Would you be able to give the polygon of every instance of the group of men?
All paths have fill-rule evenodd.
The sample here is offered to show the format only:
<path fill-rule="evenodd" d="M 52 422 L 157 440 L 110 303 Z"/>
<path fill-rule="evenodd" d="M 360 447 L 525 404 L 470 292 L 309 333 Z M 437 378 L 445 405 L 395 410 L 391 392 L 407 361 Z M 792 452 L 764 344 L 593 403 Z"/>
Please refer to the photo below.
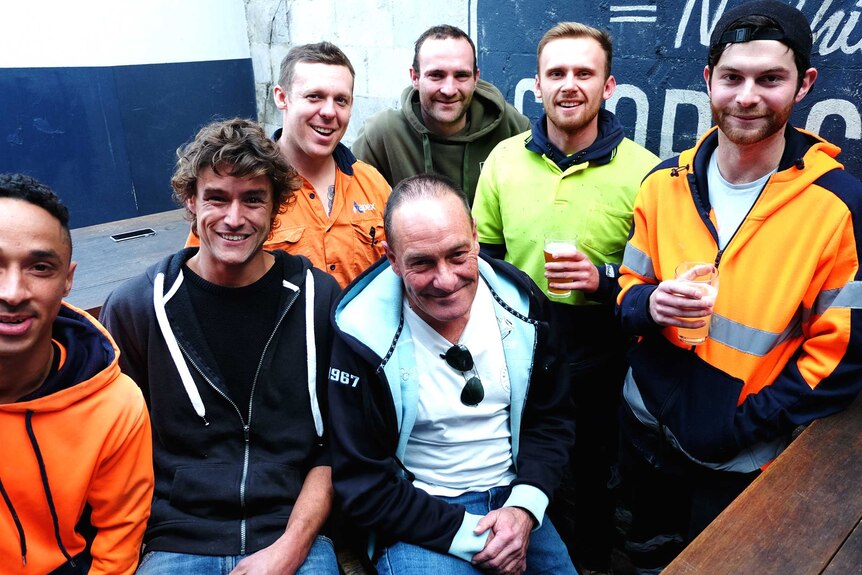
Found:
<path fill-rule="evenodd" d="M 834 160 L 838 148 L 788 124 L 789 113 L 814 85 L 810 27 L 801 12 L 776 0 L 754 0 L 727 11 L 714 28 L 704 75 L 716 125 L 691 150 L 663 162 L 624 136 L 621 124 L 602 104 L 615 90 L 609 35 L 579 23 L 560 23 L 538 43 L 535 89 L 545 113 L 532 125 L 479 76 L 475 47 L 466 33 L 452 26 L 435 26 L 419 37 L 401 108 L 370 118 L 351 151 L 341 143 L 352 112 L 354 71 L 344 52 L 328 42 L 294 47 L 284 59 L 274 96 L 284 124 L 270 139 L 255 122 L 237 119 L 210 124 L 179 150 L 171 187 L 192 222 L 188 246 L 117 289 L 104 304 L 100 323 L 64 302 L 74 275 L 67 212 L 52 191 L 28 176 L 0 176 L 0 483 L 0 563 L 15 573 L 339 573 L 328 518 L 356 526 L 378 574 L 574 573 L 609 572 L 613 525 L 612 470 L 620 466 L 633 519 L 626 548 L 638 568 L 659 569 L 714 518 L 787 444 L 793 428 L 845 408 L 861 387 L 859 248 L 854 230 L 862 213 L 862 185 Z M 681 261 L 714 261 L 722 277 L 715 302 L 673 276 Z M 577 247 L 546 264 L 541 248 L 550 231 L 577 237 Z M 696 348 L 680 343 L 677 330 L 711 313 L 710 336 Z M 571 295 L 548 300 L 547 289 L 571 290 Z"/>

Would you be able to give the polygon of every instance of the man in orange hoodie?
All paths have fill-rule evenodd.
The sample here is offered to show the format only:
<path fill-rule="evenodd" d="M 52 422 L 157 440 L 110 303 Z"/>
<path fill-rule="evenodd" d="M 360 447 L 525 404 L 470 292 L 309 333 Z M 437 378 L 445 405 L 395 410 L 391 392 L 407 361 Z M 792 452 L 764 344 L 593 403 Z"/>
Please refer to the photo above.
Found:
<path fill-rule="evenodd" d="M 134 573 L 151 504 L 153 485 L 150 424 L 144 400 L 138 387 L 119 370 L 117 346 L 101 325 L 84 312 L 61 301 L 70 291 L 75 267 L 68 224 L 68 210 L 48 187 L 21 173 L 0 175 L 0 438 L 0 565 L 3 573 L 116 575 Z"/>

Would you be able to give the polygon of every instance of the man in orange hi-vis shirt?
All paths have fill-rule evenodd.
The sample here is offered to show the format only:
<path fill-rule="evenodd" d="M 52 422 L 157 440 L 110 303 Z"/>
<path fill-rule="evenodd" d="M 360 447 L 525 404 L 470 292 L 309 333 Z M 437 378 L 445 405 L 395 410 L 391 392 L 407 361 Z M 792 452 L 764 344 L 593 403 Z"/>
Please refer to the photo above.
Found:
<path fill-rule="evenodd" d="M 353 107 L 354 70 L 347 56 L 336 46 L 328 42 L 294 46 L 282 61 L 279 81 L 274 90 L 275 104 L 282 111 L 283 127 L 273 135 L 283 156 L 302 178 L 302 188 L 279 217 L 264 247 L 268 250 L 281 249 L 293 254 L 307 256 L 314 266 L 332 275 L 342 288 L 383 255 L 383 212 L 391 187 L 375 168 L 357 159 L 341 141 L 347 129 Z M 190 235 L 187 245 L 198 245 L 197 237 Z"/>

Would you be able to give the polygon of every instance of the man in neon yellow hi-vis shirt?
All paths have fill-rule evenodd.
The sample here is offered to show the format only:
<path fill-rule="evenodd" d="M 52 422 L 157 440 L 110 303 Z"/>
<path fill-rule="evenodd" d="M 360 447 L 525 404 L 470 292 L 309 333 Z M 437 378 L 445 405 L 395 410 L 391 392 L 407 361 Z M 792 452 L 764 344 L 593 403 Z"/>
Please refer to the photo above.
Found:
<path fill-rule="evenodd" d="M 539 286 L 572 291 L 567 297 L 552 297 L 555 312 L 564 318 L 577 420 L 577 434 L 569 478 L 549 511 L 577 565 L 586 570 L 608 571 L 613 530 L 613 499 L 607 487 L 616 457 L 617 436 L 616 411 L 626 367 L 625 358 L 626 344 L 613 315 L 617 273 L 630 228 L 634 202 L 642 178 L 659 162 L 656 156 L 623 136 L 622 127 L 614 115 L 600 107 L 613 94 L 616 84 L 611 72 L 612 46 L 607 33 L 578 23 L 562 23 L 549 30 L 539 43 L 536 91 L 543 101 L 545 113 L 529 131 L 501 142 L 484 162 L 473 207 L 480 244 L 487 254 L 509 261 L 530 275 Z M 546 264 L 543 251 L 546 234 L 577 240 L 577 249 L 561 253 L 563 260 Z"/>

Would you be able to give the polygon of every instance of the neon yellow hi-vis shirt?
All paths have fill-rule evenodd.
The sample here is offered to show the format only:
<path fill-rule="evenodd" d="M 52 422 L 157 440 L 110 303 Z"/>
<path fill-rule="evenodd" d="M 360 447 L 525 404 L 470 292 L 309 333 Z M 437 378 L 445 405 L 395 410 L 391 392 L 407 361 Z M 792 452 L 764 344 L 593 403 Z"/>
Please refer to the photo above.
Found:
<path fill-rule="evenodd" d="M 524 148 L 529 132 L 501 141 L 488 157 L 482 169 L 472 210 L 477 222 L 478 239 L 481 243 L 506 245 L 506 260 L 525 272 L 543 289 L 548 288 L 544 273 L 543 248 L 545 233 L 551 231 L 573 232 L 577 238 L 578 249 L 586 254 L 595 265 L 620 264 L 631 226 L 634 201 L 643 177 L 660 162 L 655 155 L 627 138 L 620 142 L 611 161 L 603 166 L 586 162 L 572 166 L 563 172 L 551 159 Z M 576 305 L 590 303 L 581 292 L 574 291 L 568 298 L 554 300 Z"/>

